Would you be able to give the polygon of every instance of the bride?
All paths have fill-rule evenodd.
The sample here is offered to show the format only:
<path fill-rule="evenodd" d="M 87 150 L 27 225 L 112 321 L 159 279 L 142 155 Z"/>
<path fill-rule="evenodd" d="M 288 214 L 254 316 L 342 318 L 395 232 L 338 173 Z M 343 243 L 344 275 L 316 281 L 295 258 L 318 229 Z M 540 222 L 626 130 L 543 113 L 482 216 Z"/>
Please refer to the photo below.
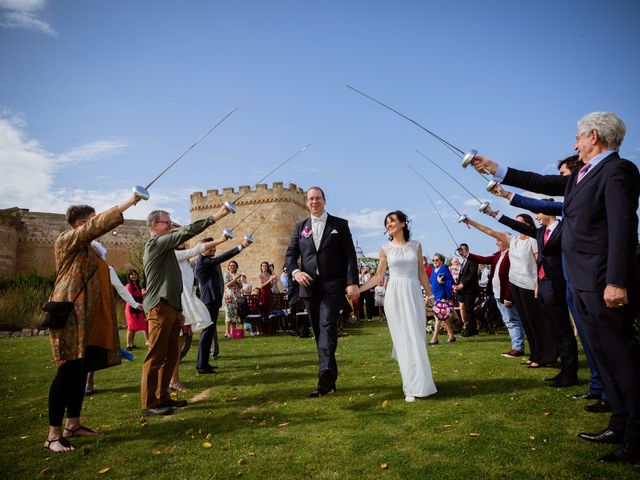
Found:
<path fill-rule="evenodd" d="M 431 287 L 425 272 L 423 261 L 422 248 L 419 242 L 410 240 L 407 216 L 402 211 L 393 211 L 385 217 L 384 225 L 391 241 L 383 246 L 380 252 L 380 260 L 377 271 L 366 284 L 360 287 L 360 293 L 376 286 L 383 278 L 385 272 L 389 267 L 389 279 L 384 302 L 384 307 L 397 361 L 400 369 L 406 402 L 413 402 L 416 397 L 424 397 L 434 394 L 437 390 L 432 375 L 426 348 L 426 319 L 424 301 L 420 285 L 424 288 L 427 296 L 431 296 Z"/>

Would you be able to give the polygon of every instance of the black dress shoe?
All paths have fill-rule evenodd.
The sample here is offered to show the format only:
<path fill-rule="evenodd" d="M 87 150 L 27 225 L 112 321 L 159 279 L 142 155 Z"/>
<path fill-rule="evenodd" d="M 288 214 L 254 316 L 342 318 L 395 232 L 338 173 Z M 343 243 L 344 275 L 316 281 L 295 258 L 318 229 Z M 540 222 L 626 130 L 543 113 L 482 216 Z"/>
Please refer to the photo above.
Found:
<path fill-rule="evenodd" d="M 311 391 L 308 396 L 311 398 L 315 398 L 320 397 L 331 394 L 335 392 L 335 387 L 319 386 L 318 386 L 316 390 Z"/>
<path fill-rule="evenodd" d="M 636 464 L 640 464 L 640 443 L 636 442 L 632 443 L 627 443 L 607 454 L 599 458 L 598 460 L 603 463 L 617 463 Z"/>
<path fill-rule="evenodd" d="M 461 336 L 467 338 L 465 337 L 477 336 L 478 334 L 478 332 L 472 331 L 466 331 L 466 330 L 461 333 Z"/>
<path fill-rule="evenodd" d="M 187 400 L 177 400 L 169 399 L 169 400 L 165 402 L 160 405 L 162 407 L 166 407 L 170 408 L 172 407 L 179 408 L 186 407 L 188 403 Z"/>
<path fill-rule="evenodd" d="M 611 430 L 607 428 L 603 430 L 598 432 L 582 432 L 578 434 L 578 437 L 584 440 L 596 443 L 608 443 L 615 444 L 623 442 L 622 441 L 623 436 L 622 432 Z"/>
<path fill-rule="evenodd" d="M 213 374 L 217 373 L 214 369 L 213 367 L 209 366 L 208 367 L 202 368 L 198 368 L 197 371 L 198 374 Z"/>
<path fill-rule="evenodd" d="M 559 388 L 563 388 L 580 384 L 579 383 L 578 377 L 574 378 L 559 377 L 559 378 L 552 382 L 548 384 L 550 387 Z"/>
<path fill-rule="evenodd" d="M 586 412 L 593 413 L 605 413 L 613 411 L 610 404 L 605 400 L 599 400 L 594 403 L 583 407 Z"/>
<path fill-rule="evenodd" d="M 583 394 L 579 393 L 572 394 L 572 398 L 578 400 L 600 400 L 601 396 L 587 392 L 587 393 Z"/>

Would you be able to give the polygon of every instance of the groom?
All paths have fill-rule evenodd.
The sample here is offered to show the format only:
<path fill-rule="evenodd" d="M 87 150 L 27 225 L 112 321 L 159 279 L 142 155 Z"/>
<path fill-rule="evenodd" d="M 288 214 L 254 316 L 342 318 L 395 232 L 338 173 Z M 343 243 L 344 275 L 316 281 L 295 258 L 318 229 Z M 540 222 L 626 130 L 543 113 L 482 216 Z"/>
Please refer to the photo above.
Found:
<path fill-rule="evenodd" d="M 319 378 L 317 388 L 310 393 L 309 397 L 318 397 L 332 393 L 336 390 L 336 381 L 338 373 L 335 355 L 337 344 L 337 320 L 345 293 L 352 298 L 358 298 L 358 282 L 357 259 L 347 220 L 329 215 L 325 212 L 325 195 L 320 187 L 315 186 L 308 190 L 306 203 L 311 215 L 296 226 L 286 253 L 286 265 L 294 280 L 300 285 L 299 296 L 304 299 L 306 308 L 312 325 L 319 358 Z"/>

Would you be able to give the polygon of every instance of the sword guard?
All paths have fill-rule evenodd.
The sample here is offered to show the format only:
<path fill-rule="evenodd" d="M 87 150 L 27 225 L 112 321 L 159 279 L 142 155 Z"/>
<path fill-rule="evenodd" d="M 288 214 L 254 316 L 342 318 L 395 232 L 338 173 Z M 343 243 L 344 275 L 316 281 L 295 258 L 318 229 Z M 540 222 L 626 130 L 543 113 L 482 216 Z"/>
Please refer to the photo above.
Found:
<path fill-rule="evenodd" d="M 149 199 L 150 195 L 148 191 L 145 187 L 138 185 L 137 185 L 132 188 L 132 193 L 138 198 L 145 201 Z"/>
<path fill-rule="evenodd" d="M 223 231 L 223 235 L 228 239 L 233 239 L 235 236 L 232 231 L 228 229 L 224 229 Z"/>
<path fill-rule="evenodd" d="M 464 169 L 468 166 L 478 153 L 478 151 L 472 149 L 466 153 L 462 161 L 462 165 Z"/>
<path fill-rule="evenodd" d="M 224 204 L 225 207 L 233 214 L 235 214 L 237 211 L 235 204 L 229 201 L 225 201 Z M 232 236 L 231 238 L 233 238 Z"/>
<path fill-rule="evenodd" d="M 244 236 L 244 240 L 251 244 L 255 241 L 254 240 L 253 236 L 249 234 Z"/>
<path fill-rule="evenodd" d="M 458 223 L 465 223 L 465 222 L 468 218 L 469 217 L 465 214 L 464 214 L 459 217 Z M 466 226 L 470 228 L 468 225 Z"/>
<path fill-rule="evenodd" d="M 479 210 L 481 213 L 485 213 L 485 212 L 489 207 L 490 203 L 488 202 L 482 202 L 479 208 Z"/>
<path fill-rule="evenodd" d="M 492 192 L 493 188 L 499 184 L 500 183 L 495 180 L 490 180 L 487 185 L 486 189 L 488 192 Z"/>

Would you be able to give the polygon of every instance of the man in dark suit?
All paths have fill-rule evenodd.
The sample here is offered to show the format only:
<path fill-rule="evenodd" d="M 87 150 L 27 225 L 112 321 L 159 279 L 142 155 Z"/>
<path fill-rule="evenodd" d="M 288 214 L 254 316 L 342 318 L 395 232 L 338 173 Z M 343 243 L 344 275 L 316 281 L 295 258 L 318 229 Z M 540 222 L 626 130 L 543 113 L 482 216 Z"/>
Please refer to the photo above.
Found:
<path fill-rule="evenodd" d="M 232 258 L 249 246 L 249 242 L 244 239 L 240 245 L 216 257 L 216 251 L 215 247 L 199 256 L 196 261 L 194 273 L 200 290 L 200 298 L 207 308 L 211 317 L 213 324 L 201 331 L 199 342 L 196 369 L 199 374 L 210 374 L 215 373 L 213 368 L 209 363 L 212 342 L 214 346 L 214 360 L 219 356 L 219 345 L 217 333 L 217 317 L 223 301 L 224 286 L 222 270 L 220 264 Z M 211 238 L 204 238 L 199 243 L 204 243 L 214 240 Z"/>
<path fill-rule="evenodd" d="M 486 158 L 478 157 L 472 162 L 476 170 L 494 173 L 494 178 L 506 184 L 549 195 L 564 195 L 564 221 L 562 247 L 565 256 L 567 277 L 573 286 L 575 305 L 583 319 L 585 335 L 604 385 L 612 411 L 608 427 L 598 433 L 585 432 L 578 434 L 581 439 L 599 443 L 622 443 L 620 447 L 599 459 L 603 462 L 640 463 L 640 347 L 633 331 L 634 306 L 636 291 L 634 284 L 634 253 L 638 243 L 638 218 L 636 214 L 640 192 L 640 173 L 633 163 L 620 157 L 618 152 L 626 131 L 624 123 L 611 112 L 594 112 L 579 119 L 575 147 L 584 166 L 569 176 L 541 175 L 499 166 Z"/>
<path fill-rule="evenodd" d="M 356 254 L 347 220 L 329 215 L 325 212 L 325 196 L 321 187 L 311 187 L 307 193 L 307 206 L 311 215 L 296 226 L 286 253 L 286 264 L 294 279 L 299 285 L 299 296 L 305 300 L 306 309 L 309 314 L 316 342 L 319 359 L 319 376 L 317 388 L 310 393 L 309 397 L 319 397 L 335 391 L 338 372 L 335 356 L 337 344 L 337 320 L 345 293 L 353 298 L 358 298 L 358 274 Z"/>
<path fill-rule="evenodd" d="M 458 284 L 454 288 L 463 298 L 465 317 L 466 324 L 461 334 L 462 337 L 466 337 L 478 335 L 477 322 L 475 312 L 475 304 L 480 291 L 478 280 L 478 263 L 469 257 L 469 246 L 465 243 L 461 243 L 457 251 L 462 258 Z"/>

